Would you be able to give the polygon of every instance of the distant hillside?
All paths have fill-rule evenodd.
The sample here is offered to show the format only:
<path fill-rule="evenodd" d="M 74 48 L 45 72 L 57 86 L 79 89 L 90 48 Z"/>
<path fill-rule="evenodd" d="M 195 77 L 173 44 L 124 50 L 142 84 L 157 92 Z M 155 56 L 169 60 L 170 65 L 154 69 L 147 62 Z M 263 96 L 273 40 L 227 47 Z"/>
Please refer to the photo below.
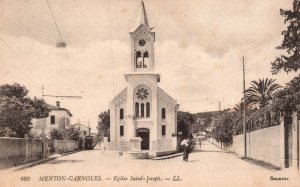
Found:
<path fill-rule="evenodd" d="M 210 111 L 206 112 L 201 112 L 193 114 L 196 118 L 209 118 L 217 116 L 219 113 L 219 111 Z"/>
<path fill-rule="evenodd" d="M 194 117 L 196 121 L 197 122 L 192 125 L 192 132 L 206 131 L 207 127 L 211 127 L 211 122 L 212 124 L 213 118 L 214 118 L 218 117 L 220 113 L 219 111 L 209 111 L 207 112 L 199 112 L 191 115 L 195 116 Z M 223 111 L 220 112 L 224 112 L 224 109 Z M 227 108 L 226 110 L 228 110 Z"/>
<path fill-rule="evenodd" d="M 212 121 L 216 121 L 215 120 L 220 114 L 220 112 L 219 111 L 214 111 L 200 112 L 192 114 L 188 112 L 180 111 L 179 110 L 178 116 L 192 116 L 195 122 L 192 125 L 191 123 L 191 128 L 192 132 L 197 132 L 201 131 L 203 132 L 207 132 L 208 127 L 212 127 L 211 126 Z M 226 110 L 222 110 L 221 112 L 222 113 L 229 110 L 230 109 L 224 109 Z"/>

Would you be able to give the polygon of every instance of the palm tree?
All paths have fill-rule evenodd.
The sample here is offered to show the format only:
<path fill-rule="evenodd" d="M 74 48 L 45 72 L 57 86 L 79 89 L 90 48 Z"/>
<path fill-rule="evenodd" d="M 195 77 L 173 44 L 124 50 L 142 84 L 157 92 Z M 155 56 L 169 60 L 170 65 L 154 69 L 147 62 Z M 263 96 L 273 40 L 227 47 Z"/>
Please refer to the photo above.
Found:
<path fill-rule="evenodd" d="M 265 78 L 267 79 L 262 78 L 264 79 L 260 79 L 257 81 L 251 81 L 251 86 L 245 91 L 246 95 L 246 101 L 247 99 L 250 104 L 255 104 L 256 106 L 263 107 L 270 103 L 271 99 L 272 101 L 272 96 L 281 86 L 278 84 L 274 82 L 277 80 L 273 79 L 271 79 Z"/>

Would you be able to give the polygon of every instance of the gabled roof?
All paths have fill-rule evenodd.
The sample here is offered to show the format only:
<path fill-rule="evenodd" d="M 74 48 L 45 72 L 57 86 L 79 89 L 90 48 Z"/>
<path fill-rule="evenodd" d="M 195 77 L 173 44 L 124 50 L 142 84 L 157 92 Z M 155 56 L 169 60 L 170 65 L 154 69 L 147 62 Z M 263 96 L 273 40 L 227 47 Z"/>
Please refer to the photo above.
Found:
<path fill-rule="evenodd" d="M 175 100 L 168 94 L 162 89 L 159 87 L 157 87 L 158 93 L 160 93 L 166 96 L 168 99 L 173 101 L 177 103 L 177 100 Z"/>
<path fill-rule="evenodd" d="M 68 109 L 62 108 L 48 104 L 47 105 L 50 110 L 63 110 L 66 111 L 72 118 L 72 115 Z"/>
<path fill-rule="evenodd" d="M 110 101 L 110 105 L 111 103 L 115 103 L 116 102 L 118 98 L 122 97 L 126 99 L 127 91 L 127 87 L 125 88 L 117 95 Z"/>

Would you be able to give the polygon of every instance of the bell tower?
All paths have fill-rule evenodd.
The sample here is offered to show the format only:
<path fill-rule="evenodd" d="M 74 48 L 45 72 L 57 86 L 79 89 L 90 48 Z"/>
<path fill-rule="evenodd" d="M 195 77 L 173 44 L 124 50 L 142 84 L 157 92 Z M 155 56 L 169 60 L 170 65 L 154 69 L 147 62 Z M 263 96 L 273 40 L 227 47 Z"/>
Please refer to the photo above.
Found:
<path fill-rule="evenodd" d="M 141 1 L 138 18 L 135 27 L 131 30 L 130 34 L 131 40 L 131 67 L 132 71 L 137 72 L 150 72 L 154 71 L 154 48 L 155 36 L 155 32 L 153 32 L 153 28 L 150 28 L 145 8 L 143 1 Z"/>

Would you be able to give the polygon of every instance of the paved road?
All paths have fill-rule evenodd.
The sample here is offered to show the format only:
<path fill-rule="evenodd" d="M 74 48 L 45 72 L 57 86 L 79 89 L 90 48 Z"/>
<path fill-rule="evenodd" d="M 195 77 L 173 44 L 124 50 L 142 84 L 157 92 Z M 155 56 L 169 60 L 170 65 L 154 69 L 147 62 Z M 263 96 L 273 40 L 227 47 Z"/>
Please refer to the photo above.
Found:
<path fill-rule="evenodd" d="M 299 186 L 300 183 L 295 183 L 294 178 L 285 172 L 271 171 L 244 161 L 232 154 L 226 152 L 207 142 L 203 142 L 201 152 L 195 152 L 190 154 L 189 162 L 183 162 L 182 157 L 178 157 L 165 160 L 131 160 L 120 157 L 106 156 L 100 150 L 84 151 L 61 157 L 49 162 L 30 168 L 21 171 L 1 173 L 2 182 L 6 183 L 10 182 L 11 186 L 101 186 L 139 186 L 143 185 L 156 186 L 228 186 L 232 187 L 237 186 L 293 186 Z M 289 181 L 270 181 L 270 176 L 281 177 L 289 177 Z M 23 182 L 19 179 L 23 176 L 30 176 L 30 182 Z M 114 178 L 117 178 L 124 181 L 117 182 Z M 139 182 L 138 178 L 142 178 L 146 179 Z M 85 181 L 84 178 L 89 180 L 93 179 L 95 181 Z M 132 182 L 131 177 L 138 180 Z M 61 181 L 48 181 L 50 180 L 63 180 Z M 149 176 L 149 180 L 147 184 L 147 176 Z M 180 181 L 173 181 L 177 179 Z"/>

